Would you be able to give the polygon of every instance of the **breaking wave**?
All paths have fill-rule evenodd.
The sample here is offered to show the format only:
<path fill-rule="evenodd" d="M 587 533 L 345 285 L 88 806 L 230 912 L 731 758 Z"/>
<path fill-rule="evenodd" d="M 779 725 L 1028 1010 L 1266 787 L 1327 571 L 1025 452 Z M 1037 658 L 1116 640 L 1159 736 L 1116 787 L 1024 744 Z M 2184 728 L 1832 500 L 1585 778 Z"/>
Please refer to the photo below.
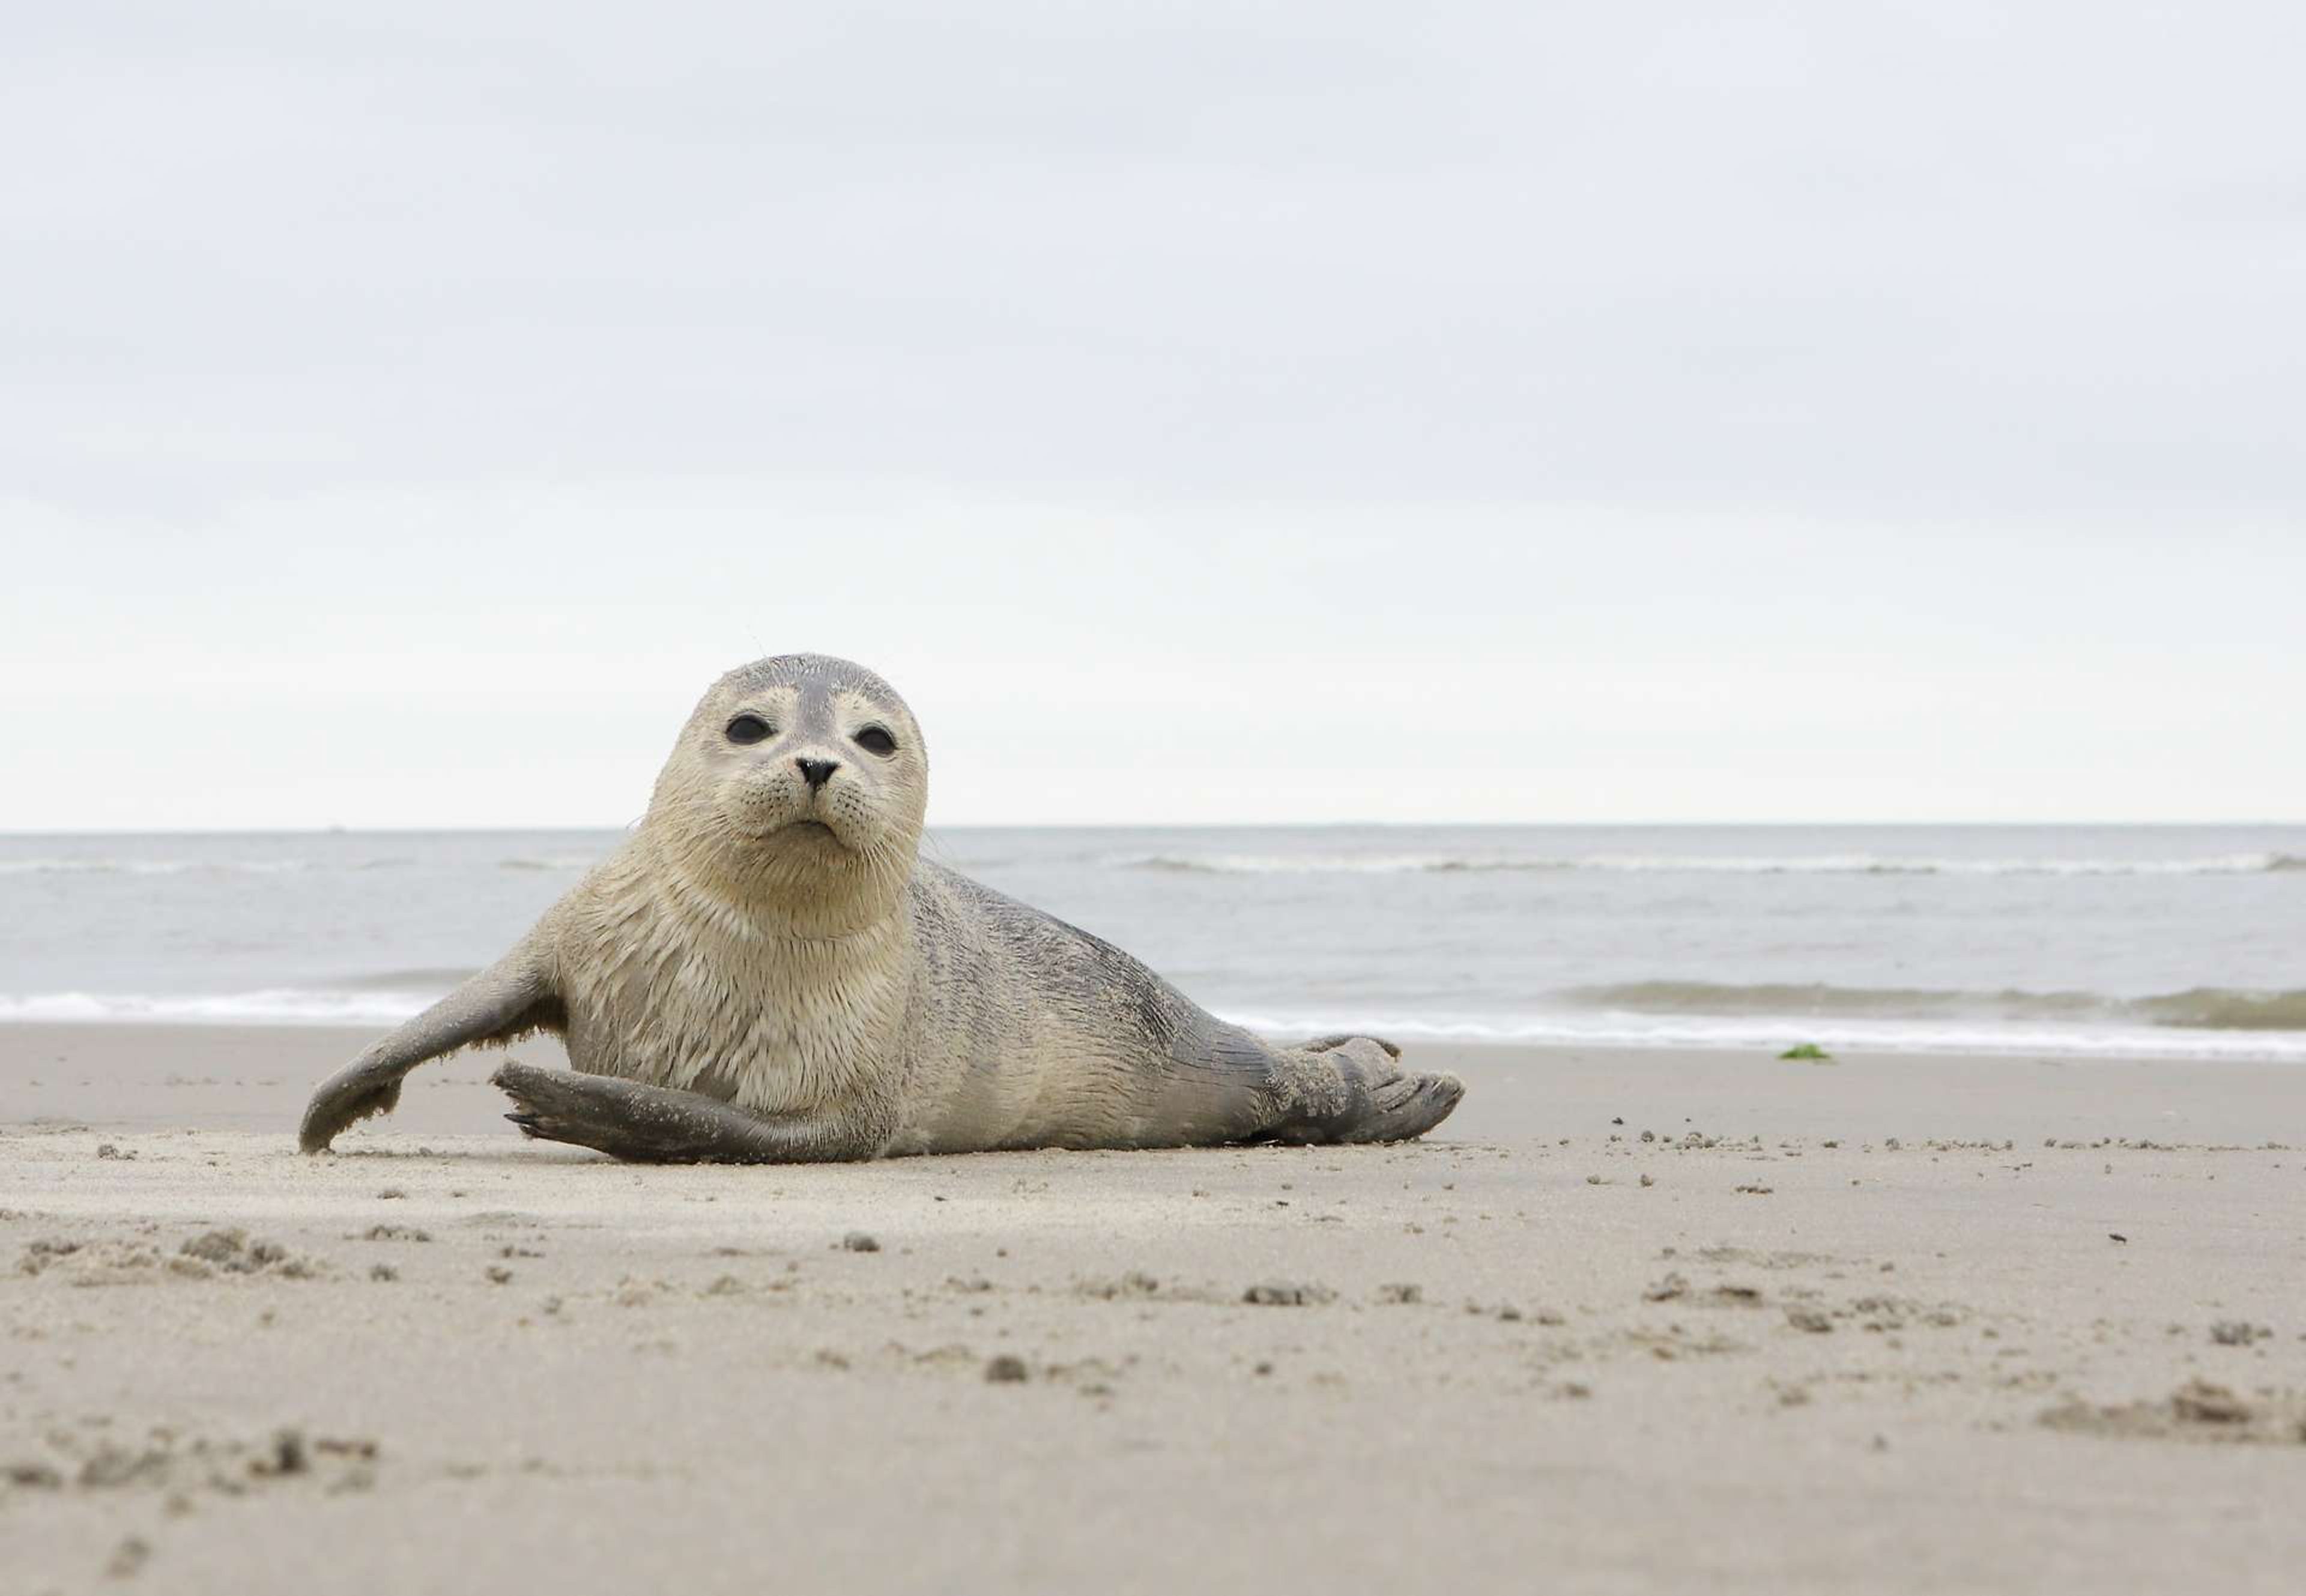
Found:
<path fill-rule="evenodd" d="M 409 969 L 352 977 L 322 990 L 340 989 L 362 992 L 420 993 L 444 994 L 463 983 L 476 972 L 475 968 L 442 968 Z"/>
<path fill-rule="evenodd" d="M 2306 1063 L 2306 1034 L 2278 1031 L 2233 1032 L 2114 1025 L 2059 1027 L 2006 1020 L 1900 1020 L 1863 1017 L 1807 1019 L 1777 1016 L 1636 1015 L 1619 1011 L 1456 1019 L 1413 1012 L 1234 1013 L 1224 1017 L 1278 1039 L 1343 1033 L 1384 1036 L 1403 1042 L 1610 1048 L 1689 1048 L 1776 1051 L 1804 1041 L 1841 1050 L 1898 1054 L 2001 1054 L 2077 1058 L 2150 1057 Z"/>
<path fill-rule="evenodd" d="M 1561 870 L 1576 867 L 1570 860 L 1462 858 L 1446 855 L 1410 854 L 1387 855 L 1373 854 L 1275 855 L 1226 854 L 1178 855 L 1123 856 L 1105 862 L 1113 866 L 1158 872 L 1220 875 L 1384 875 L 1431 872 Z"/>
<path fill-rule="evenodd" d="M 2306 990 L 2275 991 L 2199 987 L 2165 994 L 2128 998 L 2077 991 L 2041 992 L 1842 987 L 1823 985 L 1763 984 L 1744 986 L 1676 981 L 1644 981 L 1572 988 L 1558 995 L 1574 1007 L 1644 1013 L 1730 1016 L 1877 1018 L 1900 1020 L 1985 1020 L 2036 1023 L 2125 1024 L 2217 1030 L 2306 1030 Z"/>
<path fill-rule="evenodd" d="M 1743 986 L 1675 981 L 1648 981 L 1580 987 L 1547 994 L 1528 1012 L 1481 1012 L 1417 1010 L 1261 1013 L 1227 1011 L 1225 1017 L 1274 1037 L 1353 1031 L 1438 1041 L 1602 1046 L 1781 1046 L 1795 1040 L 1900 1051 L 2025 1051 L 2083 1055 L 2138 1054 L 2306 1058 L 2306 991 L 2258 991 L 2208 987 L 2132 999 L 2084 992 L 1968 991 L 1772 984 Z M 0 1023 L 30 1021 L 124 1023 L 390 1025 L 421 1011 L 470 975 L 467 969 L 442 968 L 382 972 L 320 987 L 285 987 L 213 994 L 57 993 L 0 998 Z"/>
<path fill-rule="evenodd" d="M 1549 857 L 1505 854 L 1408 852 L 1390 854 L 1158 853 L 1117 856 L 1104 861 L 1109 867 L 1218 875 L 1587 872 L 1629 874 L 2122 876 L 2225 875 L 2306 873 L 2306 857 L 2279 852 L 2251 852 L 2162 858 L 1914 857 L 1866 853 L 1776 856 L 1735 856 L 1696 854 L 1606 854 Z"/>
<path fill-rule="evenodd" d="M 69 856 L 46 856 L 0 860 L 0 875 L 39 875 L 162 876 L 197 874 L 232 875 L 272 875 L 299 873 L 309 868 L 309 861 L 299 859 L 253 859 L 228 860 L 154 859 Z"/>
<path fill-rule="evenodd" d="M 409 855 L 338 859 L 304 858 L 264 859 L 143 858 L 58 855 L 0 859 L 0 876 L 130 876 L 141 877 L 269 875 L 330 871 L 369 871 L 407 868 L 421 862 Z M 582 873 L 598 861 L 599 854 L 512 855 L 495 861 L 496 867 L 509 871 L 559 873 Z"/>
<path fill-rule="evenodd" d="M 126 1024 L 234 1024 L 390 1025 L 419 1013 L 443 994 L 441 990 L 355 990 L 277 988 L 231 994 L 101 994 L 69 992 L 16 996 L 0 994 L 0 1022 L 122 1023 Z"/>

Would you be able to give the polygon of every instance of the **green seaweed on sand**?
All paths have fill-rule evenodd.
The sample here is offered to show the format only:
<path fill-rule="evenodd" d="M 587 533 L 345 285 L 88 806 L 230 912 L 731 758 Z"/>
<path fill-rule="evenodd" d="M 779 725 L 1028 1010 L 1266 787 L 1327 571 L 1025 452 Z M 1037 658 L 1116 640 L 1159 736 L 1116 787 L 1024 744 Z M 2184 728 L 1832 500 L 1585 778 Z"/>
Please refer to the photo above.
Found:
<path fill-rule="evenodd" d="M 1781 1060 L 1822 1063 L 1834 1063 L 1833 1055 L 1814 1043 L 1803 1043 L 1789 1048 L 1777 1056 Z"/>

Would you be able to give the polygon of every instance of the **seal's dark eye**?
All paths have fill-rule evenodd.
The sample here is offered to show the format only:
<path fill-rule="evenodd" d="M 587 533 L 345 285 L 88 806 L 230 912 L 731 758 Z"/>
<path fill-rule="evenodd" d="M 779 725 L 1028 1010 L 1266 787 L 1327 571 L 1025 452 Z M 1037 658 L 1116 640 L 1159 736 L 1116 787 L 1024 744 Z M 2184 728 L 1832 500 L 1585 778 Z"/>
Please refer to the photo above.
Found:
<path fill-rule="evenodd" d="M 893 755 L 897 747 L 895 740 L 890 732 L 879 726 L 868 726 L 857 733 L 854 738 L 858 745 L 880 756 L 886 757 Z"/>
<path fill-rule="evenodd" d="M 756 743 L 772 735 L 773 728 L 760 718 L 750 714 L 743 714 L 733 719 L 725 729 L 726 735 L 732 743 L 746 745 Z"/>

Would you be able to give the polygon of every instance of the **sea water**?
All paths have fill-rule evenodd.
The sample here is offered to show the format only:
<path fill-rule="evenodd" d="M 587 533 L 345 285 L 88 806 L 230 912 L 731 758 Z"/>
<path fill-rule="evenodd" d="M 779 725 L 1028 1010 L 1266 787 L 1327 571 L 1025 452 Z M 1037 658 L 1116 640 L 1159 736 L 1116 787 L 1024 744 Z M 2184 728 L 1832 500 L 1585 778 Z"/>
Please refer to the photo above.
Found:
<path fill-rule="evenodd" d="M 2306 1058 L 2306 827 L 1584 827 L 932 829 L 926 853 L 1132 952 L 1214 1011 L 1277 1034 L 1351 1028 L 1396 1036 L 1614 1045 L 1791 1045 Z M 622 838 L 616 832 L 341 832 L 0 837 L 0 1019 L 386 1024 L 417 1011 L 499 952 Z"/>

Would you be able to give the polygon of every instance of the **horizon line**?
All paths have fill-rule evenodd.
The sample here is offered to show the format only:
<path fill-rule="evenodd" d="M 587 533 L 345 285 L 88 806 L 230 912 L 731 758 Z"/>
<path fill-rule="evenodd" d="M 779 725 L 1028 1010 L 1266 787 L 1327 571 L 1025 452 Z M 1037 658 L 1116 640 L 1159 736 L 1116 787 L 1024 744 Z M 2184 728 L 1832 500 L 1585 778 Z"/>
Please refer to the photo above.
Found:
<path fill-rule="evenodd" d="M 2306 819 L 2046 820 L 1625 820 L 1246 821 L 1157 822 L 1115 821 L 931 823 L 923 832 L 956 831 L 1203 831 L 1295 830 L 1299 831 L 1701 829 L 2054 830 L 2306 829 Z M 640 823 L 507 824 L 119 827 L 0 829 L 0 840 L 121 837 L 315 837 L 336 835 L 466 835 L 553 832 L 594 834 L 633 832 Z"/>

